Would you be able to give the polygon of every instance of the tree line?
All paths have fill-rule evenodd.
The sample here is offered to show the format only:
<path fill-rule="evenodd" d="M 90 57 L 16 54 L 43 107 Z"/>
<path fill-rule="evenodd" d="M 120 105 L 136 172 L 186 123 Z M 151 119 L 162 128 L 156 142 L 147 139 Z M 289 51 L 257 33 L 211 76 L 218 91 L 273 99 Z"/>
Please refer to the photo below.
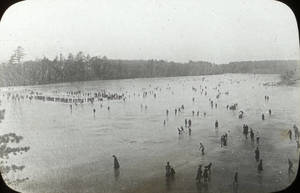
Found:
<path fill-rule="evenodd" d="M 299 61 L 295 60 L 283 60 L 251 61 L 233 62 L 226 64 L 214 64 L 209 62 L 199 61 L 191 61 L 183 63 L 161 60 L 123 60 L 109 59 L 105 56 L 101 57 L 97 56 L 92 57 L 79 51 L 76 55 L 70 53 L 66 58 L 61 54 L 53 59 L 44 58 L 22 62 L 22 58 L 24 54 L 22 49 L 17 49 L 10 60 L 0 66 L 0 87 L 8 86 L 31 85 L 69 82 L 94 80 L 117 79 L 137 78 L 156 77 L 188 76 L 207 75 L 227 73 L 250 73 L 273 74 L 280 74 L 291 71 L 298 72 L 293 74 L 299 74 Z"/>

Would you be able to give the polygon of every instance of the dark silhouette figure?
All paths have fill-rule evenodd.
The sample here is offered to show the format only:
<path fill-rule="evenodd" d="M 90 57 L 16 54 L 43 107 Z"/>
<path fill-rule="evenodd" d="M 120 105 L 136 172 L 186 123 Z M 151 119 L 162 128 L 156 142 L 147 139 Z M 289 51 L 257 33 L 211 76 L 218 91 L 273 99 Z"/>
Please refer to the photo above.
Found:
<path fill-rule="evenodd" d="M 166 177 L 169 177 L 171 174 L 171 167 L 168 161 L 166 167 L 165 165 L 166 173 Z"/>
<path fill-rule="evenodd" d="M 114 158 L 114 169 L 119 169 L 120 167 L 117 157 L 115 155 L 111 156 Z"/>
<path fill-rule="evenodd" d="M 255 151 L 255 156 L 256 162 L 258 162 L 260 157 L 260 153 L 258 147 L 257 147 Z"/>
<path fill-rule="evenodd" d="M 289 176 L 291 173 L 294 173 L 292 169 L 293 165 L 293 164 L 289 158 L 288 160 L 288 166 L 289 164 L 288 171 Z"/>
<path fill-rule="evenodd" d="M 288 132 L 290 140 L 292 140 L 292 131 L 290 130 L 288 130 Z"/>
<path fill-rule="evenodd" d="M 196 177 L 197 182 L 199 182 L 200 184 L 202 177 L 202 165 L 199 165 Z"/>
<path fill-rule="evenodd" d="M 216 120 L 215 123 L 215 128 L 218 128 L 218 120 Z"/>
<path fill-rule="evenodd" d="M 238 184 L 238 172 L 235 172 L 234 179 L 234 184 Z"/>

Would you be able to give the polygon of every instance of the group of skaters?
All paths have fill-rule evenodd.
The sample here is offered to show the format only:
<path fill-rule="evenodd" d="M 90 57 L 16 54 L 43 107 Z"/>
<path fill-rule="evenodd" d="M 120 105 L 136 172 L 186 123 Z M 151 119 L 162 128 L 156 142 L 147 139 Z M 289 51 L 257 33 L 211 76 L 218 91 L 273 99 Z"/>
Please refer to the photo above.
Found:
<path fill-rule="evenodd" d="M 210 181 L 211 173 L 211 168 L 212 164 L 211 162 L 206 166 L 204 166 L 204 170 L 202 172 L 202 165 L 200 164 L 197 171 L 196 178 L 196 182 L 201 183 L 202 183 L 202 178 L 203 180 L 203 182 L 206 183 L 209 181 Z"/>
<path fill-rule="evenodd" d="M 252 142 L 254 142 L 255 135 L 253 130 L 251 127 L 249 132 L 249 126 L 247 124 L 243 124 L 243 133 L 246 139 L 248 139 L 248 135 L 250 132 L 250 137 Z M 259 144 L 259 139 L 260 139 L 258 131 L 257 130 L 256 137 L 256 143 Z"/>
<path fill-rule="evenodd" d="M 191 135 L 192 129 L 191 130 L 192 123 L 191 119 L 187 120 L 189 119 L 185 119 L 185 128 L 188 128 L 188 134 Z M 185 133 L 184 127 L 182 126 L 179 128 L 177 128 L 178 132 L 178 135 L 182 135 L 181 134 Z M 165 125 L 165 121 L 164 119 L 164 123 Z"/>

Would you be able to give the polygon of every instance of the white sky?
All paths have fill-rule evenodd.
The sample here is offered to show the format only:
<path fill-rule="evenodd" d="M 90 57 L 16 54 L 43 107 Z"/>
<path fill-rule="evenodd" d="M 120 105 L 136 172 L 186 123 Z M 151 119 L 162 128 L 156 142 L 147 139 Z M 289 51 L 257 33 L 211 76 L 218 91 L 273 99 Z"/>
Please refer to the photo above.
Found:
<path fill-rule="evenodd" d="M 14 5 L 7 10 L 2 18 L 0 25 L 0 62 L 7 61 L 18 45 L 22 46 L 27 54 L 25 60 L 39 58 L 44 56 L 52 58 L 62 52 L 65 56 L 70 52 L 75 53 L 82 51 L 91 55 L 107 56 L 108 58 L 129 59 L 160 59 L 184 62 L 191 60 L 202 60 L 217 63 L 226 63 L 232 61 L 247 60 L 292 59 L 299 59 L 299 52 L 298 31 L 295 17 L 291 10 L 284 4 L 271 0 L 71 0 L 27 0 Z"/>

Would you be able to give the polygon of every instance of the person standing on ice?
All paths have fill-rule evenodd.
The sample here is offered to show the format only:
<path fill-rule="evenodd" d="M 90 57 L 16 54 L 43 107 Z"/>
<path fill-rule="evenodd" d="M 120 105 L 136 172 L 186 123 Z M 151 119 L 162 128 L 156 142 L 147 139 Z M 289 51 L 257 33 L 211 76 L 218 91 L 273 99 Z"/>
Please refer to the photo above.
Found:
<path fill-rule="evenodd" d="M 199 165 L 196 177 L 197 182 L 199 182 L 200 184 L 202 177 L 202 165 Z"/>
<path fill-rule="evenodd" d="M 165 165 L 166 173 L 166 177 L 169 177 L 171 174 L 171 167 L 168 161 L 166 167 Z"/>
<path fill-rule="evenodd" d="M 289 164 L 288 171 L 289 176 L 291 173 L 294 173 L 292 169 L 293 165 L 293 164 L 289 158 L 288 160 L 288 166 Z"/>
<path fill-rule="evenodd" d="M 215 123 L 215 128 L 218 128 L 218 120 L 216 120 Z"/>
<path fill-rule="evenodd" d="M 112 157 L 114 158 L 114 169 L 118 169 L 120 166 L 117 158 L 114 154 Z"/>
<path fill-rule="evenodd" d="M 262 114 L 262 120 L 265 120 L 265 117 L 263 113 Z"/>
<path fill-rule="evenodd" d="M 255 151 L 255 156 L 256 162 L 258 162 L 260 157 L 260 153 L 258 147 L 257 147 Z"/>
<path fill-rule="evenodd" d="M 204 154 L 204 147 L 202 143 L 200 141 L 200 147 L 199 150 L 200 148 L 203 156 Z"/>
<path fill-rule="evenodd" d="M 290 140 L 292 140 L 292 132 L 289 128 L 288 132 Z"/>
<path fill-rule="evenodd" d="M 238 172 L 235 172 L 234 179 L 234 184 L 238 184 Z"/>
<path fill-rule="evenodd" d="M 295 125 L 293 125 L 295 136 L 295 140 L 299 139 L 299 131 L 297 126 Z"/>

